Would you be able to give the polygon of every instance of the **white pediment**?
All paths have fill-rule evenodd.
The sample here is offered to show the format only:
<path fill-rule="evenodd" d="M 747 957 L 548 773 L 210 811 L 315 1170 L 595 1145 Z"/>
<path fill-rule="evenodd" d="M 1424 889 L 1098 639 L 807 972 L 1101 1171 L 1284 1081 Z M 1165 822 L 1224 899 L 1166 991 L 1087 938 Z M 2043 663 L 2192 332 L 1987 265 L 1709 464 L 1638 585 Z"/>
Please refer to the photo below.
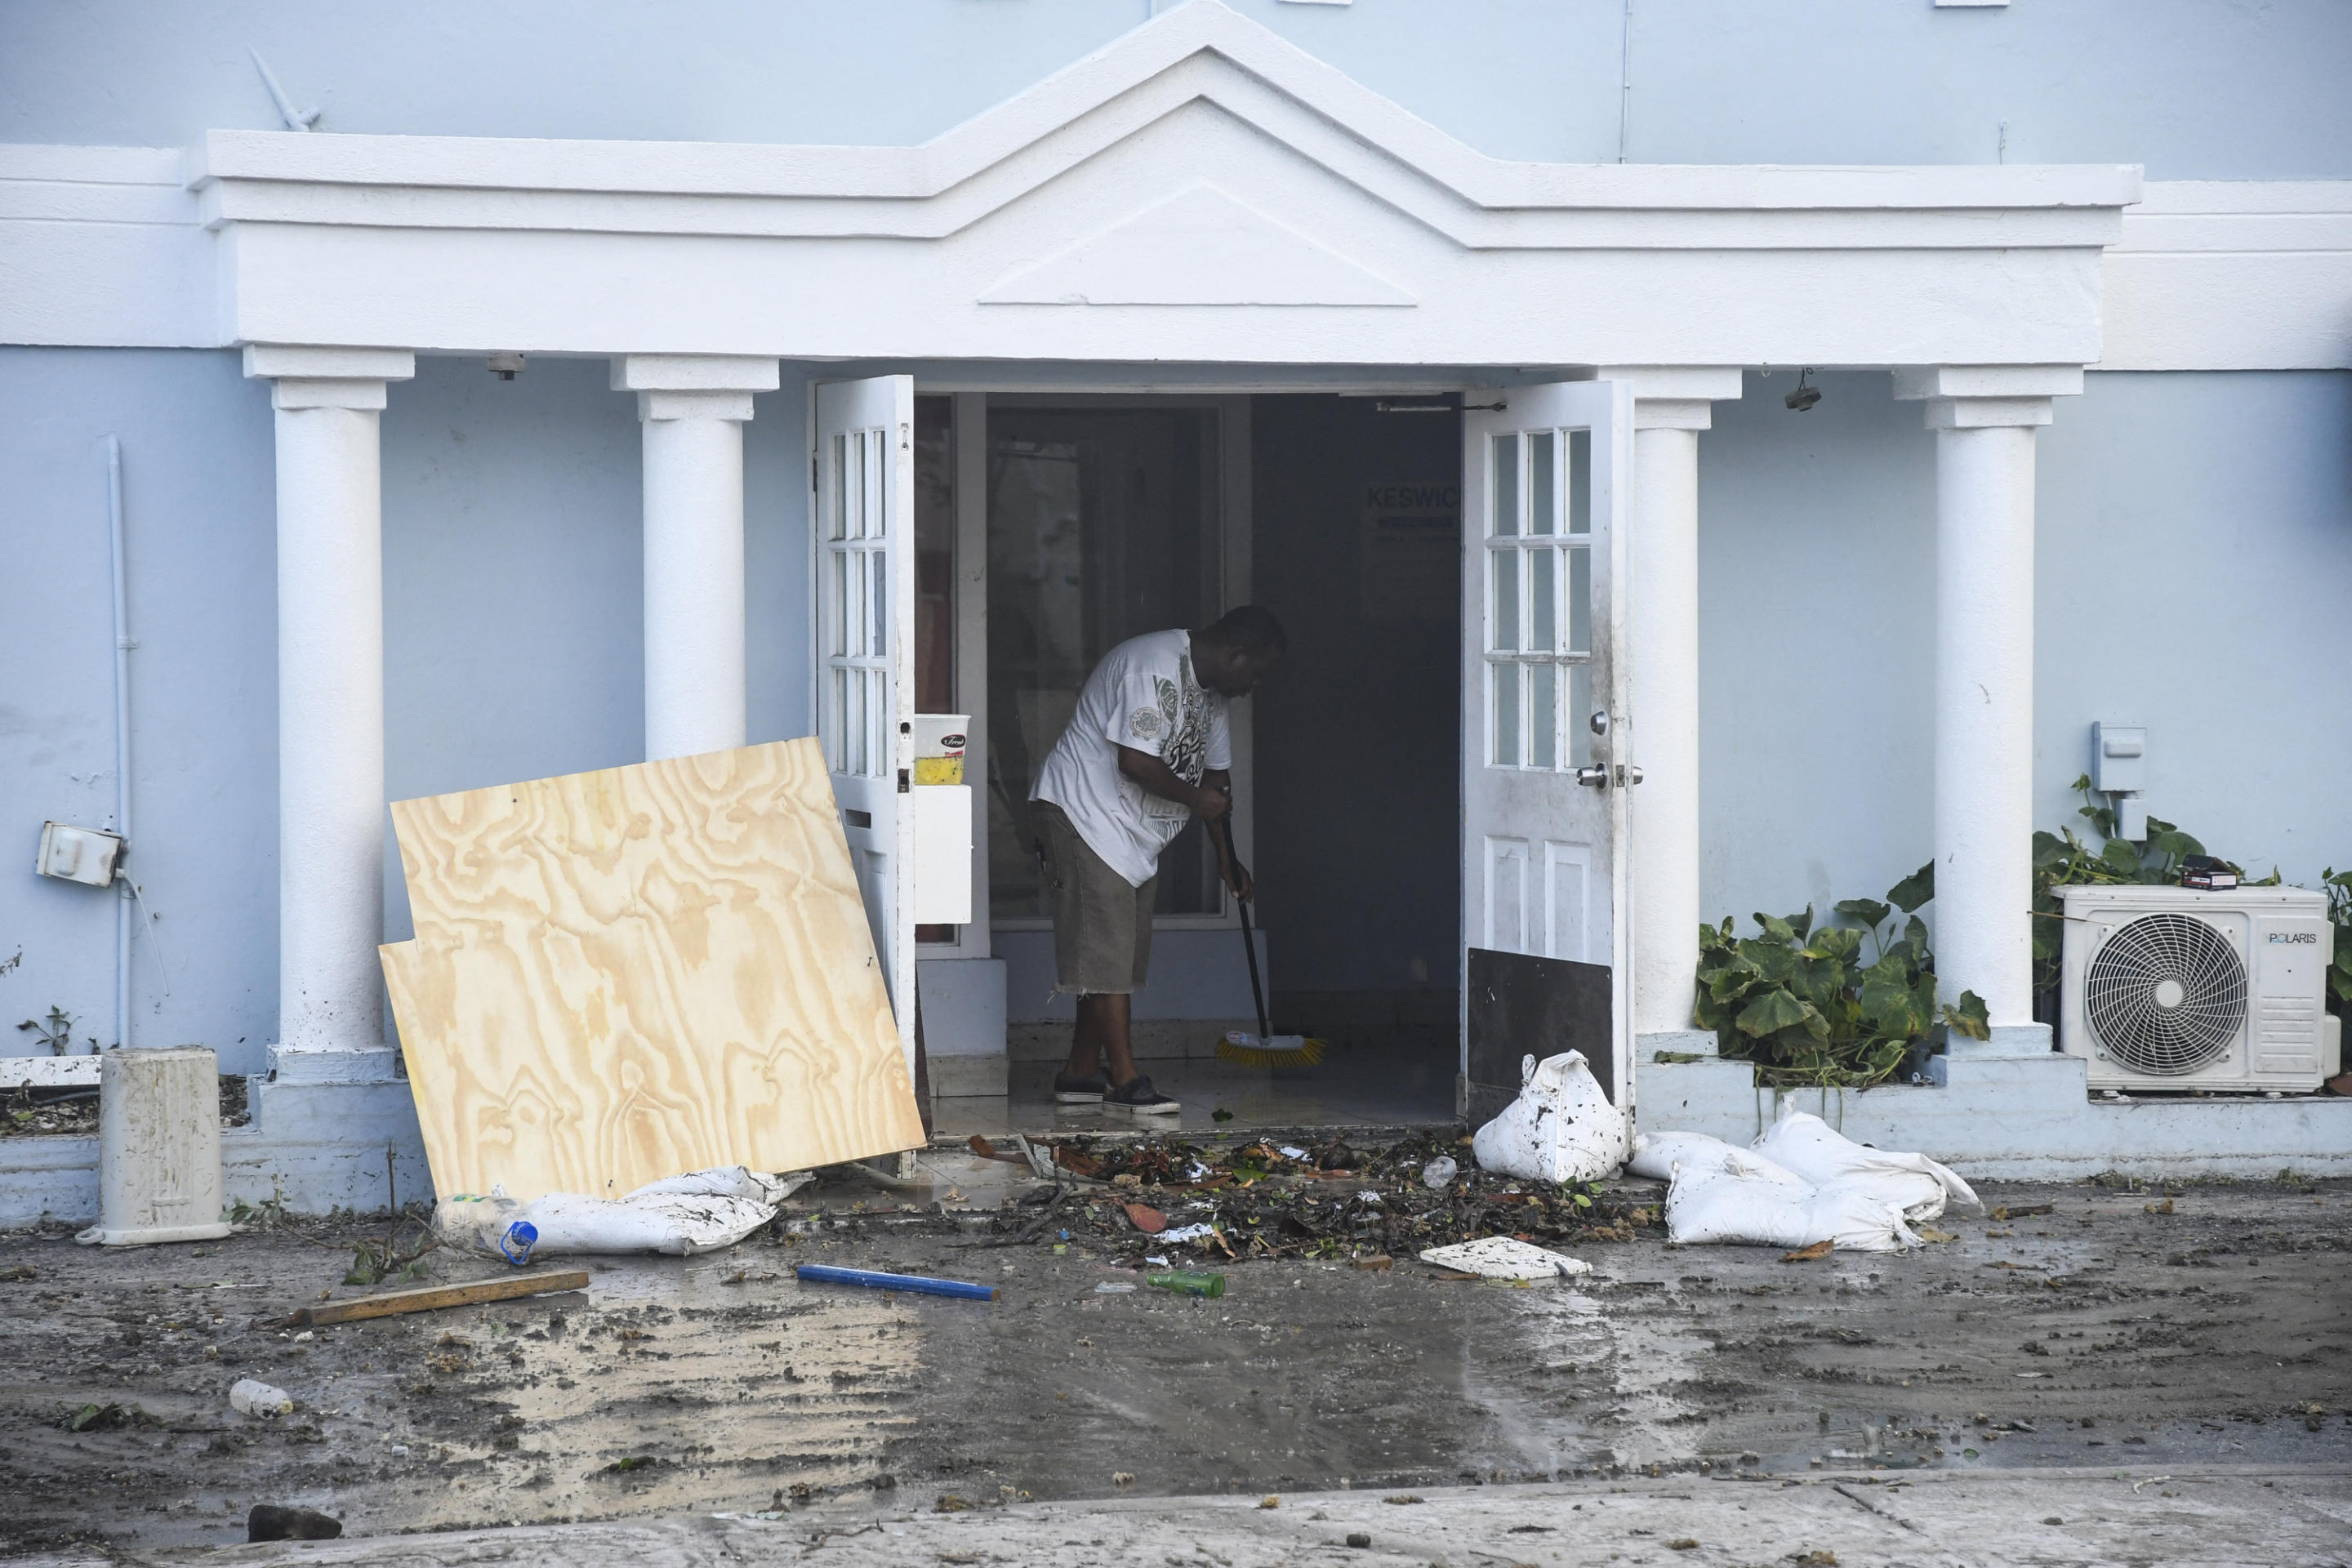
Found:
<path fill-rule="evenodd" d="M 1414 296 L 1363 266 L 1204 181 L 1151 204 L 1037 264 L 1021 268 L 982 292 L 985 304 L 1236 306 L 1412 306 Z"/>

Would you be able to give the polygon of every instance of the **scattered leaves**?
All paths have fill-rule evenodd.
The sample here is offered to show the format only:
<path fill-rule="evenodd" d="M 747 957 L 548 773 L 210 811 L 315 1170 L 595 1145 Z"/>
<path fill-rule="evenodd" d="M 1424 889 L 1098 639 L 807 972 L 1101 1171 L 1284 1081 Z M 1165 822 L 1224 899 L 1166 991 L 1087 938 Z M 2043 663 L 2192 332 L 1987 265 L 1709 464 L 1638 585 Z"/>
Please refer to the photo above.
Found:
<path fill-rule="evenodd" d="M 1828 1256 L 1833 1249 L 1833 1239 L 1825 1239 L 1784 1254 L 1781 1260 L 1785 1263 L 1794 1263 L 1816 1261 Z"/>

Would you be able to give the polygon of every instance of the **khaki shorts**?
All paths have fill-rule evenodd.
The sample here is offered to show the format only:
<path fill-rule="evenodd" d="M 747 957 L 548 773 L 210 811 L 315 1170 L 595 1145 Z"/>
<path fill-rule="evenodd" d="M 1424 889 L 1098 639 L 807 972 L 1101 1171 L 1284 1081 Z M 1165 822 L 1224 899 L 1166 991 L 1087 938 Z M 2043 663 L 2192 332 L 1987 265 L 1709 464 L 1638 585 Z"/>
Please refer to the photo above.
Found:
<path fill-rule="evenodd" d="M 1054 927 L 1057 992 L 1078 994 L 1130 993 L 1145 985 L 1149 967 L 1156 877 L 1136 889 L 1087 846 L 1062 808 L 1043 800 L 1031 803 L 1045 862 L 1045 873 Z"/>

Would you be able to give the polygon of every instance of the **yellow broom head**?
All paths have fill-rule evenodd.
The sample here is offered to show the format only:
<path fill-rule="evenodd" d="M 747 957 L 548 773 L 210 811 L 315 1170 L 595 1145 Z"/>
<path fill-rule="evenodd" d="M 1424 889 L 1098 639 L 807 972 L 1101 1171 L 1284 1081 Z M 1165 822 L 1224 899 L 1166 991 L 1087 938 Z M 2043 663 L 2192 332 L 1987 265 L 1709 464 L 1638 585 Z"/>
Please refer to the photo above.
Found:
<path fill-rule="evenodd" d="M 1297 1035 L 1260 1037 L 1244 1030 L 1230 1030 L 1219 1040 L 1215 1054 L 1219 1059 L 1238 1065 L 1258 1067 L 1311 1066 L 1320 1064 L 1327 1044 L 1320 1038 Z"/>

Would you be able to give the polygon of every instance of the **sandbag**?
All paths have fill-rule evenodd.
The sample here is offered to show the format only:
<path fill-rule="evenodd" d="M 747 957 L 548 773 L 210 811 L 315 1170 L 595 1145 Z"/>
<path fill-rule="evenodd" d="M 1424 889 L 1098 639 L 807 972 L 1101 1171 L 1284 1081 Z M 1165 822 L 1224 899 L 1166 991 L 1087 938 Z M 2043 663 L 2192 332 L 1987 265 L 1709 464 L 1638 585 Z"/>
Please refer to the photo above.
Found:
<path fill-rule="evenodd" d="M 1523 1086 L 1519 1097 L 1474 1135 L 1473 1154 L 1481 1169 L 1548 1183 L 1595 1180 L 1613 1173 L 1624 1161 L 1627 1129 L 1622 1114 L 1610 1103 L 1580 1052 L 1570 1050 L 1538 1062 L 1531 1054 L 1523 1058 Z"/>
<path fill-rule="evenodd" d="M 737 1166 L 691 1173 L 647 1184 L 615 1201 L 569 1194 L 548 1194 L 524 1205 L 496 1186 L 487 1197 L 461 1194 L 436 1205 L 436 1226 L 447 1243 L 488 1247 L 519 1265 L 535 1257 L 553 1254 L 652 1252 L 686 1257 L 734 1245 L 772 1219 L 782 1200 L 810 1179 L 809 1174 L 769 1175 Z"/>
<path fill-rule="evenodd" d="M 1892 1251 L 1920 1245 L 1898 1208 L 1864 1190 L 1841 1185 L 1813 1188 L 1765 1163 L 1733 1150 L 1733 1159 L 1714 1170 L 1677 1170 L 1664 1207 L 1670 1246 L 1732 1243 L 1801 1248 L 1826 1240 L 1840 1250 Z"/>
<path fill-rule="evenodd" d="M 1678 1170 L 1693 1175 L 1717 1171 L 1737 1163 L 1756 1174 L 1808 1190 L 1814 1184 L 1763 1156 L 1705 1133 L 1672 1131 L 1654 1133 L 1637 1133 L 1633 1140 L 1633 1154 L 1626 1167 L 1631 1173 L 1654 1180 L 1673 1181 Z"/>
<path fill-rule="evenodd" d="M 1941 1215 L 1948 1201 L 1979 1207 L 1978 1196 L 1956 1173 L 1918 1152 L 1887 1152 L 1847 1140 L 1817 1116 L 1784 1105 L 1779 1119 L 1753 1142 L 1755 1151 L 1818 1186 L 1856 1187 L 1898 1207 L 1911 1222 L 1923 1222 Z"/>

